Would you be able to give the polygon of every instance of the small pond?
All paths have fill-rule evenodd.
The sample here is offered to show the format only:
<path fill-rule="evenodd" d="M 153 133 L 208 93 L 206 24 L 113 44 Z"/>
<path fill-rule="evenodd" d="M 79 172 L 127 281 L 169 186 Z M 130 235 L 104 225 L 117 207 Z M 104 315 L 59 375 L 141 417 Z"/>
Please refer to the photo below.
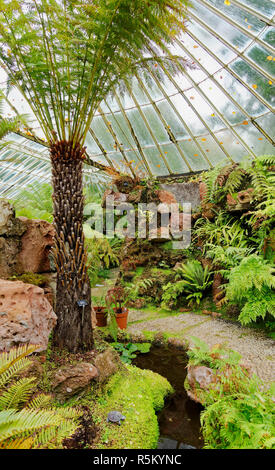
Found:
<path fill-rule="evenodd" d="M 160 431 L 160 438 L 158 446 L 159 449 L 175 449 L 198 448 L 203 447 L 203 441 L 200 429 L 200 413 L 203 407 L 189 399 L 184 388 L 184 381 L 187 373 L 186 368 L 188 360 L 187 356 L 185 352 L 171 347 L 162 347 L 152 346 L 149 354 L 139 354 L 133 362 L 133 364 L 142 369 L 149 369 L 167 378 L 175 390 L 174 394 L 167 398 L 165 406 L 158 416 Z"/>

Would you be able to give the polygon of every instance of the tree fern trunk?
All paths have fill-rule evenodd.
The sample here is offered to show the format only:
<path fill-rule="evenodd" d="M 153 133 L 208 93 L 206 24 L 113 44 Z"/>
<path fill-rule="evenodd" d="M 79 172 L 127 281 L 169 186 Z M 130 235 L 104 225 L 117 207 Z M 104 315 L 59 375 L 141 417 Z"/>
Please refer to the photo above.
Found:
<path fill-rule="evenodd" d="M 84 244 L 84 236 L 82 227 L 83 217 L 83 206 L 84 202 L 82 177 L 84 149 L 78 144 L 74 145 L 70 142 L 60 141 L 52 144 L 50 149 L 51 153 L 53 192 L 55 239 L 53 252 L 57 273 L 56 314 L 58 318 L 56 327 L 54 331 L 54 345 L 65 348 L 71 352 L 85 351 L 91 349 L 93 345 L 91 318 L 91 292 L 89 279 L 86 266 L 87 256 Z M 79 300 L 83 300 L 88 303 L 84 308 L 78 305 Z"/>

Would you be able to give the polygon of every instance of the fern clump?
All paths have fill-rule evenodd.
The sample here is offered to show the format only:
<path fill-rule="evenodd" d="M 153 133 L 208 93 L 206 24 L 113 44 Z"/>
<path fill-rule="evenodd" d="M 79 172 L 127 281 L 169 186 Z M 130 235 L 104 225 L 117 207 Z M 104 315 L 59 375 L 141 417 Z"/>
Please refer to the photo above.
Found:
<path fill-rule="evenodd" d="M 255 210 L 250 212 L 250 221 L 249 221 L 253 228 L 257 230 L 258 228 L 263 226 L 269 231 L 274 227 L 275 213 L 275 155 L 267 155 L 257 157 L 251 166 L 248 170 L 254 190 L 254 199 L 256 203 L 256 207 Z"/>
<path fill-rule="evenodd" d="M 253 254 L 243 259 L 240 264 L 232 269 L 227 276 L 229 282 L 226 288 L 226 296 L 229 301 L 238 302 L 242 305 L 242 309 L 239 318 L 242 324 L 246 325 L 260 317 L 264 318 L 268 312 L 275 318 L 275 295 L 274 290 L 275 284 L 274 267 L 269 264 L 260 256 Z"/>
<path fill-rule="evenodd" d="M 250 389 L 249 393 L 237 393 L 225 396 L 213 403 L 204 410 L 201 415 L 202 430 L 205 443 L 205 448 L 218 449 L 275 449 L 275 421 L 274 402 L 272 398 L 274 395 L 274 386 L 265 392 L 260 392 L 255 382 L 251 381 Z"/>
<path fill-rule="evenodd" d="M 214 221 L 209 220 L 204 218 L 200 218 L 196 221 L 194 233 L 194 238 L 203 240 L 206 243 L 217 246 L 245 248 L 248 246 L 248 232 L 241 224 L 239 220 L 235 220 L 227 215 L 224 211 L 220 211 Z M 206 252 L 206 246 L 203 251 Z"/>
<path fill-rule="evenodd" d="M 199 338 L 191 337 L 194 346 L 188 351 L 189 361 L 189 366 L 203 366 L 210 367 L 213 372 L 213 380 L 208 389 L 197 390 L 198 395 L 203 401 L 205 408 L 201 415 L 202 432 L 206 448 L 215 449 L 275 449 L 275 423 L 274 398 L 275 389 L 273 384 L 267 391 L 259 378 L 255 374 L 251 377 L 246 368 L 240 364 L 241 357 L 239 353 L 218 344 L 211 348 Z M 188 380 L 184 384 L 188 390 Z"/>
<path fill-rule="evenodd" d="M 51 395 L 43 394 L 34 395 L 36 388 L 36 379 L 32 377 L 28 377 L 18 378 L 18 375 L 32 363 L 26 356 L 37 350 L 37 346 L 27 346 L 25 345 L 0 354 L 0 449 L 11 449 L 18 448 L 22 449 L 39 448 L 51 448 L 62 447 L 62 440 L 72 435 L 76 430 L 78 426 L 79 411 L 71 408 L 55 409 L 51 406 L 52 399 Z"/>
<path fill-rule="evenodd" d="M 170 282 L 163 288 L 164 292 L 162 297 L 163 305 L 169 307 L 176 304 L 180 296 L 184 296 L 189 302 L 189 304 L 195 302 L 199 304 L 203 296 L 203 293 L 211 286 L 212 282 L 211 278 L 212 274 L 207 265 L 204 269 L 198 260 L 191 260 L 177 269 L 176 279 L 180 279 L 176 282 Z"/>
<path fill-rule="evenodd" d="M 211 348 L 202 340 L 196 337 L 192 336 L 190 338 L 194 346 L 186 352 L 189 359 L 189 364 L 194 366 L 201 365 L 215 369 L 222 369 L 225 365 L 230 366 L 237 366 L 241 358 L 241 355 L 235 351 L 222 347 L 222 345 L 218 344 Z"/>

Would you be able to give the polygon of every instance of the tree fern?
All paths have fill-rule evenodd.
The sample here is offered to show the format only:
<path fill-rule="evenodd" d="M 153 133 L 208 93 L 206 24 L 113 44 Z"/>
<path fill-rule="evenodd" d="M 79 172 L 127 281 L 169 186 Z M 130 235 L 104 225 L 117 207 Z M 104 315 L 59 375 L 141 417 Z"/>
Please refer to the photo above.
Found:
<path fill-rule="evenodd" d="M 25 118 L 22 114 L 21 117 L 18 113 L 14 118 L 7 118 L 3 117 L 3 108 L 5 97 L 5 96 L 4 92 L 0 89 L 0 150 L 4 147 L 8 145 L 10 143 L 7 141 L 3 141 L 4 138 L 10 133 L 14 132 L 19 128 L 22 123 L 26 123 Z"/>

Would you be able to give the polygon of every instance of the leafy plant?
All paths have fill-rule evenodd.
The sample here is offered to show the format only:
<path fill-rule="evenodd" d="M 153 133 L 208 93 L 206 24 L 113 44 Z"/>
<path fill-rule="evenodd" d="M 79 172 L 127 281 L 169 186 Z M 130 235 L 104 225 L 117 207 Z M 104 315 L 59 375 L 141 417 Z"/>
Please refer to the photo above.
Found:
<path fill-rule="evenodd" d="M 168 306 L 176 302 L 181 294 L 185 294 L 186 298 L 190 305 L 194 300 L 198 305 L 203 297 L 203 293 L 209 288 L 212 283 L 211 278 L 212 274 L 207 266 L 203 268 L 200 262 L 196 260 L 191 260 L 177 269 L 177 277 L 179 281 L 172 283 L 170 282 L 163 288 L 164 292 L 162 298 L 164 305 Z"/>
<path fill-rule="evenodd" d="M 100 297 L 92 296 L 92 299 L 93 305 L 100 307 L 106 307 L 106 305 L 105 296 L 103 295 Z"/>
<path fill-rule="evenodd" d="M 153 286 L 153 280 L 148 278 L 149 279 L 142 279 L 138 281 L 134 285 L 130 287 L 126 287 L 125 290 L 126 291 L 128 300 L 134 301 L 139 297 L 140 291 L 141 289 L 145 289 L 145 290 Z"/>
<path fill-rule="evenodd" d="M 262 226 L 268 228 L 269 230 L 274 226 L 275 208 L 275 155 L 264 155 L 256 158 L 248 169 L 248 172 L 251 178 L 253 189 L 254 187 L 254 193 L 253 197 L 256 202 L 256 206 L 255 210 L 250 212 L 250 223 L 255 230 Z"/>
<path fill-rule="evenodd" d="M 113 305 L 117 312 L 122 311 L 122 308 L 128 300 L 126 296 L 126 292 L 123 286 L 116 286 L 108 290 L 106 297 L 106 304 L 109 305 Z"/>
<path fill-rule="evenodd" d="M 18 375 L 32 363 L 27 356 L 36 350 L 38 346 L 22 346 L 12 349 L 8 352 L 0 353 L 0 448 L 13 449 L 46 448 L 61 446 L 63 439 L 73 434 L 78 427 L 77 420 L 81 414 L 78 410 L 70 408 L 54 409 L 50 406 L 52 399 L 51 395 L 42 394 L 34 395 L 36 388 L 36 379 L 32 377 L 24 377 L 18 379 Z"/>
<path fill-rule="evenodd" d="M 114 252 L 108 239 L 104 237 L 104 238 L 95 239 L 94 238 L 92 242 L 89 241 L 87 247 L 88 245 L 88 250 L 90 245 L 94 243 L 94 249 L 97 250 L 100 259 L 102 263 L 103 267 L 109 269 L 110 267 L 114 267 L 118 265 L 119 261 L 117 256 Z"/>
<path fill-rule="evenodd" d="M 275 296 L 274 289 L 275 285 L 274 266 L 270 265 L 260 256 L 253 254 L 243 259 L 240 264 L 232 269 L 227 276 L 229 282 L 226 286 L 226 296 L 229 301 L 238 302 L 243 306 L 239 317 L 240 322 L 245 325 L 257 320 L 258 317 L 265 318 L 266 314 L 268 313 L 275 317 Z"/>
<path fill-rule="evenodd" d="M 116 343 L 111 343 L 115 350 L 119 352 L 122 362 L 126 363 L 127 364 L 131 364 L 132 360 L 133 359 L 137 356 L 137 352 L 143 353 L 147 353 L 150 351 L 151 343 L 129 343 L 125 344 L 114 342 Z"/>
<path fill-rule="evenodd" d="M 91 239 L 86 239 L 87 259 L 87 266 L 89 278 L 92 286 L 95 285 L 99 277 L 107 276 L 104 270 L 118 265 L 118 258 L 112 249 L 108 239 L 104 238 L 93 238 Z"/>

